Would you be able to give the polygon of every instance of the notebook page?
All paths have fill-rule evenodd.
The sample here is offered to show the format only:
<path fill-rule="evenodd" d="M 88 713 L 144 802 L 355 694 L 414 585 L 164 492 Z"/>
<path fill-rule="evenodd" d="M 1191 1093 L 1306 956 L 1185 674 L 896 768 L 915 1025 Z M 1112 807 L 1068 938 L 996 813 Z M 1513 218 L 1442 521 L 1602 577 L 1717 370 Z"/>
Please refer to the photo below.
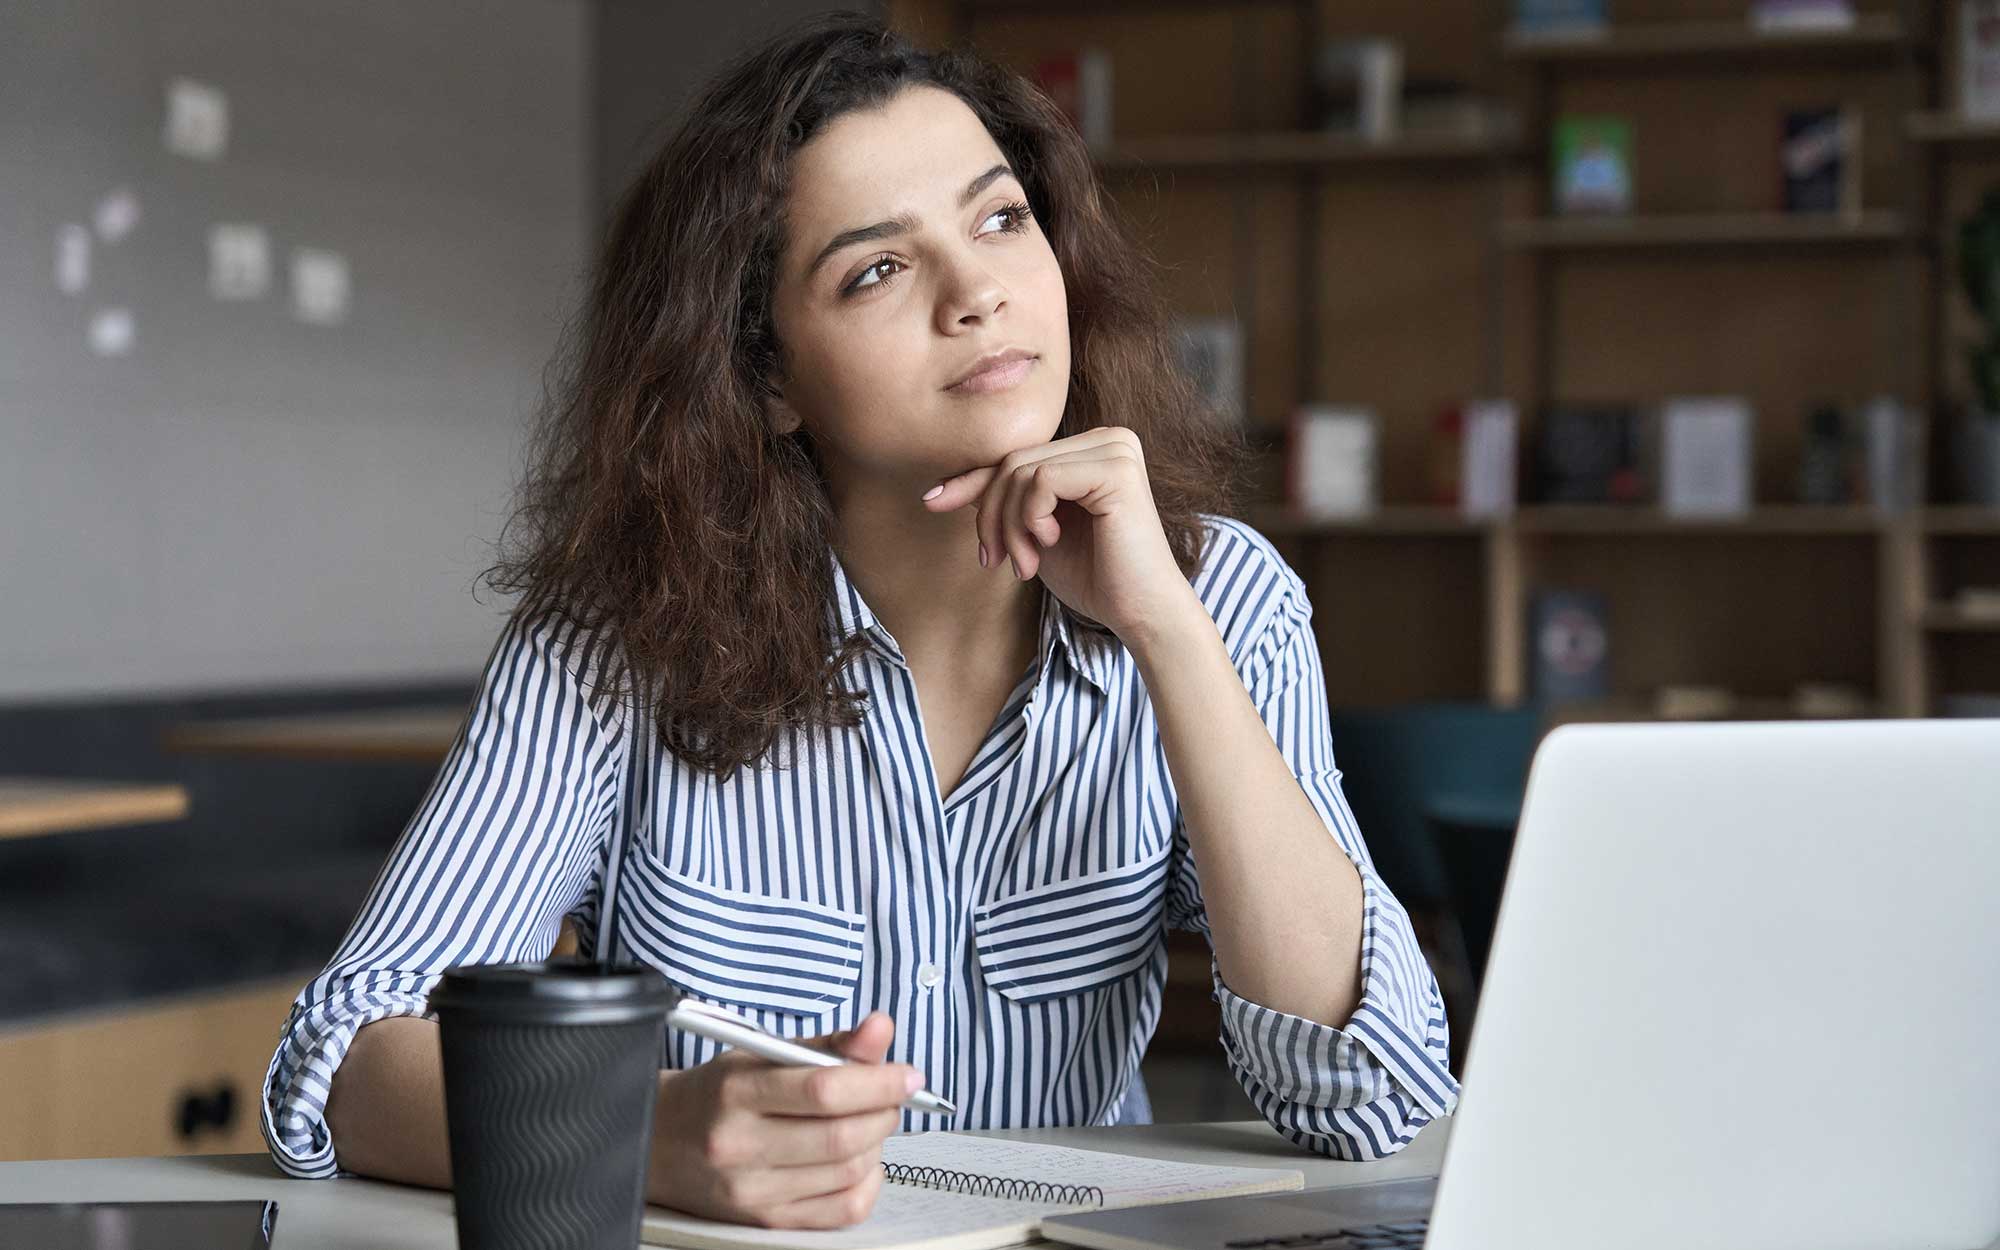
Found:
<path fill-rule="evenodd" d="M 912 1165 L 1028 1181 L 1097 1187 L 1103 1191 L 1107 1208 L 1303 1188 L 1303 1174 L 1297 1170 L 1198 1165 L 999 1138 L 975 1136 L 941 1130 L 892 1136 L 884 1142 L 884 1163 Z"/>
<path fill-rule="evenodd" d="M 901 1183 L 884 1184 L 869 1217 L 858 1225 L 839 1230 L 772 1230 L 702 1219 L 648 1206 L 641 1233 L 642 1242 L 698 1250 L 975 1250 L 1012 1245 L 1034 1239 L 1040 1217 L 1081 1207 L 964 1194 Z M 934 1168 L 1030 1182 L 1095 1186 L 1103 1191 L 1108 1208 L 1302 1188 L 1303 1176 L 1298 1170 L 1208 1166 L 939 1131 L 891 1136 L 883 1144 L 884 1163 Z"/>
<path fill-rule="evenodd" d="M 775 1230 L 705 1220 L 649 1205 L 640 1235 L 643 1243 L 701 1250 L 887 1250 L 894 1248 L 998 1247 L 1030 1240 L 1038 1217 L 1055 1209 L 1044 1205 L 953 1193 L 909 1185 L 883 1184 L 871 1214 L 858 1225 L 836 1230 Z"/>

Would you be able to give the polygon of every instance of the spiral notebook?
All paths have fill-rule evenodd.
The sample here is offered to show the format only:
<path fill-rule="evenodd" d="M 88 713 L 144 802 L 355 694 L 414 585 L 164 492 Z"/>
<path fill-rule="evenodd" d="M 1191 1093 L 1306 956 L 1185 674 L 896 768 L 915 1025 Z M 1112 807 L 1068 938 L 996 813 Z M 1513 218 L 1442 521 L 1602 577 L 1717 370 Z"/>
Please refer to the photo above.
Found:
<path fill-rule="evenodd" d="M 1301 1189 L 1304 1175 L 1298 1170 L 1197 1165 L 942 1131 L 891 1136 L 884 1142 L 883 1163 L 887 1179 L 867 1220 L 840 1230 L 773 1230 L 701 1219 L 654 1206 L 647 1209 L 640 1238 L 644 1243 L 693 1250 L 982 1250 L 1037 1240 L 1042 1217 L 1077 1210 L 1124 1207 Z"/>

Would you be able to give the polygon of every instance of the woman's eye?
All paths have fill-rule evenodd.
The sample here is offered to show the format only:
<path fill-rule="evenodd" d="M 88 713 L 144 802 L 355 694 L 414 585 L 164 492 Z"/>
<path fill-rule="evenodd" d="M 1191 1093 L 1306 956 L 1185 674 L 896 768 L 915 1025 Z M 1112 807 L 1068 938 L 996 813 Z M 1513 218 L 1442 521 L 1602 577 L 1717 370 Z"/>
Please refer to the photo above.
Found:
<path fill-rule="evenodd" d="M 1028 227 L 1028 205 L 1017 202 L 996 209 L 985 219 L 989 222 L 995 218 L 1008 218 L 1008 224 L 999 227 L 1002 234 L 1019 234 Z"/>
<path fill-rule="evenodd" d="M 868 288 L 886 286 L 895 276 L 891 273 L 886 273 L 873 282 L 863 282 L 869 275 L 884 266 L 898 263 L 893 258 L 883 257 L 872 263 L 861 271 L 851 283 L 843 291 L 844 295 Z"/>

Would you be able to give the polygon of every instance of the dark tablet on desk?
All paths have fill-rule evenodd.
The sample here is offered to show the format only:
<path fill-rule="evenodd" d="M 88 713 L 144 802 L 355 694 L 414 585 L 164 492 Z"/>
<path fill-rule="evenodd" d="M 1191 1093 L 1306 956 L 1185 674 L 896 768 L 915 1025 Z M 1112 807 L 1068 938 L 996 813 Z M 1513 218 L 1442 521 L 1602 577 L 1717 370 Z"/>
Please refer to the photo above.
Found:
<path fill-rule="evenodd" d="M 238 1200 L 191 1202 L 103 1202 L 0 1205 L 0 1247 L 35 1247 L 39 1250 L 265 1250 L 272 1245 L 278 1211 L 277 1201 Z"/>

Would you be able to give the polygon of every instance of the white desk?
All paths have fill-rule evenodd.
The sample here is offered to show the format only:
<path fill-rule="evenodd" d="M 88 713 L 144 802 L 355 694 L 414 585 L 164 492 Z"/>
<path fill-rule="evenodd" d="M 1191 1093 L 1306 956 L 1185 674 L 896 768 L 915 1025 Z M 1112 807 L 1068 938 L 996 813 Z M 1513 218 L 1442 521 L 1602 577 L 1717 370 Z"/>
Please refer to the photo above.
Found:
<path fill-rule="evenodd" d="M 286 1179 L 265 1154 L 203 1156 L 0 1163 L 0 1203 L 125 1200 L 134 1201 L 274 1199 L 279 1203 L 275 1250 L 456 1250 L 450 1193 L 357 1179 L 317 1181 Z M 1303 1171 L 1307 1189 L 1437 1175 L 1450 1125 L 1449 1119 L 1429 1125 L 1406 1149 L 1385 1161 L 1360 1164 L 1331 1161 L 1296 1149 L 1261 1122 L 1004 1131 L 994 1135 L 1192 1162 L 1290 1168 Z"/>

